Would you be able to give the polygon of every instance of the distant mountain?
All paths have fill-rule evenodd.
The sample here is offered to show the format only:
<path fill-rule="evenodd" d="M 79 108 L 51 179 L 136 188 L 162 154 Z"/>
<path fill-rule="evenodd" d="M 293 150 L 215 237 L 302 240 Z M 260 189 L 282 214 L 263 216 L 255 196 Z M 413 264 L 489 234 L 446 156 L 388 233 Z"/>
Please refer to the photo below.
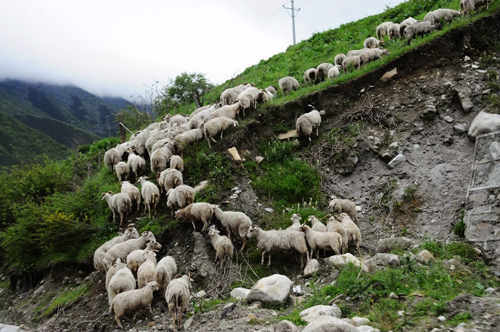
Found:
<path fill-rule="evenodd" d="M 122 98 L 98 97 L 80 88 L 73 86 L 61 86 L 43 83 L 35 83 L 16 80 L 5 80 L 0 82 L 0 165 L 12 165 L 29 159 L 25 152 L 26 146 L 32 145 L 29 154 L 32 158 L 43 153 L 60 158 L 68 155 L 70 150 L 83 144 L 90 143 L 98 139 L 114 135 L 118 129 L 114 116 L 131 103 Z M 43 142 L 43 146 L 39 145 Z"/>

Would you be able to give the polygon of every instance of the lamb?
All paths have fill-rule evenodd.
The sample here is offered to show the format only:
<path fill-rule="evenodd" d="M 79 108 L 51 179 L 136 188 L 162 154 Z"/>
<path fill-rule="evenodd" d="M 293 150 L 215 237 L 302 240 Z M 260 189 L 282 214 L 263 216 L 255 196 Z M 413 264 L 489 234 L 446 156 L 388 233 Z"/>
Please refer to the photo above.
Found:
<path fill-rule="evenodd" d="M 278 81 L 279 87 L 284 95 L 293 90 L 297 90 L 299 86 L 299 82 L 293 77 L 289 76 L 282 78 Z"/>
<path fill-rule="evenodd" d="M 341 53 L 339 54 L 337 54 L 334 59 L 334 64 L 336 65 L 340 65 L 338 66 L 342 67 L 342 63 L 343 61 L 346 57 L 346 55 Z"/>
<path fill-rule="evenodd" d="M 108 290 L 109 282 L 119 269 L 123 267 L 123 263 L 124 263 L 119 257 L 112 265 L 105 275 L 106 279 L 105 280 L 105 287 L 106 291 Z"/>
<path fill-rule="evenodd" d="M 203 223 L 203 227 L 201 232 L 204 232 L 208 227 L 209 223 L 211 219 L 214 214 L 214 205 L 204 202 L 199 202 L 197 203 L 193 203 L 189 205 L 182 209 L 175 211 L 175 219 L 182 219 L 191 221 L 193 226 L 193 230 L 196 231 L 195 221 L 200 219 Z"/>
<path fill-rule="evenodd" d="M 310 254 L 310 259 L 312 259 L 315 251 L 316 251 L 316 258 L 319 259 L 319 249 L 328 250 L 332 250 L 338 255 L 340 254 L 342 243 L 342 238 L 338 233 L 334 232 L 321 232 L 312 230 L 308 225 L 302 225 L 300 230 L 304 232 L 307 243 L 311 249 Z"/>
<path fill-rule="evenodd" d="M 349 214 L 354 221 L 359 222 L 357 216 L 356 203 L 348 199 L 340 199 L 334 198 L 336 199 L 332 199 L 329 203 L 329 206 L 330 210 L 334 213 L 340 213 L 344 212 Z"/>
<path fill-rule="evenodd" d="M 308 219 L 312 226 L 311 227 L 312 230 L 320 232 L 326 232 L 326 227 L 316 216 L 312 215 L 310 215 Z"/>
<path fill-rule="evenodd" d="M 401 22 L 400 25 L 400 35 L 401 37 L 404 36 L 405 29 L 409 26 L 414 24 L 418 22 L 420 22 L 419 21 L 411 17 L 408 17 L 408 18 Z"/>
<path fill-rule="evenodd" d="M 416 37 L 417 36 L 422 36 L 438 29 L 439 25 L 438 24 L 434 25 L 433 25 L 428 21 L 422 21 L 424 22 L 419 22 L 407 27 L 405 30 L 405 37 L 407 40 L 408 44 L 410 44 L 412 39 Z"/>
<path fill-rule="evenodd" d="M 374 37 L 370 37 L 366 39 L 365 40 L 363 44 L 365 49 L 366 48 L 377 48 L 380 44 L 384 44 L 381 41 Z"/>
<path fill-rule="evenodd" d="M 182 173 L 178 170 L 173 168 L 169 168 L 161 172 L 158 181 L 158 186 L 159 184 L 161 191 L 165 190 L 167 193 L 169 189 L 174 188 L 178 186 L 183 184 L 183 177 Z"/>
<path fill-rule="evenodd" d="M 299 215 L 294 213 L 291 217 L 290 219 L 292 220 L 292 225 L 287 228 L 287 229 L 292 230 L 296 230 L 298 231 L 301 225 L 300 220 L 302 219 Z"/>
<path fill-rule="evenodd" d="M 340 70 L 341 66 L 339 65 L 334 65 L 333 67 L 329 69 L 328 74 L 328 79 L 333 79 L 339 76 L 340 74 Z"/>
<path fill-rule="evenodd" d="M 183 208 L 194 202 L 195 194 L 195 189 L 190 186 L 182 184 L 174 188 L 169 189 L 167 192 L 167 205 L 171 210 L 173 215 L 174 208 Z"/>
<path fill-rule="evenodd" d="M 122 181 L 121 184 L 121 193 L 124 193 L 128 195 L 131 200 L 131 203 L 136 205 L 137 207 L 137 212 L 140 208 L 141 200 L 141 194 L 138 188 L 130 183 L 129 181 Z"/>
<path fill-rule="evenodd" d="M 359 70 L 361 66 L 361 62 L 360 57 L 359 55 L 351 55 L 353 56 L 348 56 L 343 60 L 342 65 L 342 66 L 344 73 L 346 73 L 348 68 L 351 64 L 355 66 L 355 68 Z"/>
<path fill-rule="evenodd" d="M 346 253 L 348 248 L 348 236 L 346 231 L 342 224 L 334 217 L 330 217 L 327 222 L 326 226 L 327 232 L 334 232 L 339 233 L 342 239 L 342 253 Z"/>
<path fill-rule="evenodd" d="M 148 217 L 151 218 L 151 205 L 153 205 L 153 210 L 155 210 L 160 198 L 160 193 L 158 187 L 153 183 L 147 180 L 147 176 L 141 176 L 138 180 L 141 185 L 141 194 L 143 199 L 146 206 L 145 211 L 146 213 L 146 208 L 148 213 Z"/>
<path fill-rule="evenodd" d="M 175 136 L 174 141 L 174 147 L 177 154 L 179 154 L 183 155 L 183 152 L 186 146 L 197 142 L 203 138 L 203 129 L 204 128 L 200 127 L 198 128 L 189 130 L 179 134 Z"/>
<path fill-rule="evenodd" d="M 145 261 L 137 268 L 137 278 L 138 288 L 142 288 L 148 283 L 153 281 L 155 270 L 156 272 L 156 263 L 157 265 L 156 253 L 153 251 L 145 251 L 143 254 Z"/>
<path fill-rule="evenodd" d="M 273 93 L 265 89 L 261 91 L 262 102 L 266 103 L 270 101 L 274 98 L 274 94 Z"/>
<path fill-rule="evenodd" d="M 400 24 L 396 23 L 391 23 L 393 24 L 389 25 L 388 30 L 389 39 L 392 40 L 401 39 L 400 26 Z"/>
<path fill-rule="evenodd" d="M 118 178 L 119 183 L 120 182 L 124 180 L 128 177 L 129 173 L 129 168 L 128 164 L 122 161 L 120 161 L 113 167 Z"/>
<path fill-rule="evenodd" d="M 108 150 L 107 150 L 104 156 L 104 161 L 105 165 L 108 167 L 108 171 L 110 174 L 113 170 L 114 166 L 120 162 L 121 160 L 121 155 L 120 151 L 116 148 L 112 148 Z"/>
<path fill-rule="evenodd" d="M 277 88 L 274 86 L 268 86 L 265 90 L 273 95 L 273 96 L 276 95 L 277 91 Z"/>
<path fill-rule="evenodd" d="M 158 285 L 154 280 L 140 289 L 127 291 L 119 294 L 114 298 L 110 310 L 110 314 L 114 309 L 115 315 L 115 319 L 119 327 L 123 329 L 120 319 L 126 312 L 132 312 L 144 307 L 149 306 L 150 312 L 153 316 L 151 305 L 153 298 L 153 293 L 158 290 Z"/>
<path fill-rule="evenodd" d="M 116 148 L 119 152 L 120 156 L 120 160 L 126 160 L 128 156 L 128 148 L 130 148 L 131 147 L 130 142 L 123 142 L 125 143 L 118 144 L 116 147 Z"/>
<path fill-rule="evenodd" d="M 120 258 L 125 262 L 128 254 L 135 250 L 140 249 L 144 249 L 149 241 L 156 241 L 156 240 L 152 232 L 146 231 L 141 234 L 141 236 L 135 239 L 130 239 L 126 241 L 116 244 L 111 248 L 107 251 L 103 259 L 103 263 L 106 267 L 106 271 L 110 267 L 112 262 L 118 258 Z"/>
<path fill-rule="evenodd" d="M 212 119 L 223 116 L 228 118 L 235 119 L 239 112 L 242 108 L 242 102 L 238 101 L 230 105 L 223 106 L 212 113 L 208 116 L 206 117 L 204 121 L 207 122 Z"/>
<path fill-rule="evenodd" d="M 177 332 L 177 327 L 181 328 L 182 321 L 182 317 L 183 313 L 187 310 L 188 305 L 190 296 L 190 288 L 192 279 L 189 276 L 185 275 L 180 278 L 175 279 L 170 282 L 167 287 L 165 294 L 165 298 L 168 305 L 169 310 L 172 316 L 173 322 L 174 332 Z"/>
<path fill-rule="evenodd" d="M 424 18 L 423 21 L 427 21 L 434 25 L 443 21 L 447 23 L 448 23 L 452 22 L 454 18 L 458 17 L 462 14 L 460 13 L 462 12 L 450 9 L 445 9 L 441 8 L 427 13 Z"/>
<path fill-rule="evenodd" d="M 467 15 L 468 16 L 469 16 L 471 12 L 479 8 L 480 7 L 482 7 L 486 6 L 487 11 L 489 8 L 489 4 L 492 0 L 460 0 L 460 5 L 463 17 Z"/>
<path fill-rule="evenodd" d="M 163 292 L 165 292 L 166 288 L 177 272 L 177 267 L 174 258 L 171 256 L 164 256 L 157 264 L 155 273 L 153 277 L 154 281 L 158 282 L 159 289 Z"/>
<path fill-rule="evenodd" d="M 237 128 L 238 124 L 238 121 L 225 117 L 219 117 L 209 121 L 205 123 L 204 128 L 204 134 L 208 142 L 210 149 L 211 147 L 210 140 L 217 143 L 213 137 L 214 137 L 220 133 L 222 140 L 223 131 L 227 129 L 232 126 Z"/>
<path fill-rule="evenodd" d="M 219 231 L 214 228 L 209 230 L 209 235 L 211 239 L 211 243 L 213 247 L 216 252 L 216 260 L 219 259 L 220 261 L 220 268 L 222 270 L 224 262 L 230 263 L 233 256 L 233 245 L 230 239 L 226 236 L 221 236 Z"/>
<path fill-rule="evenodd" d="M 384 55 L 388 55 L 391 53 L 387 50 L 383 49 L 377 49 L 370 49 L 364 52 L 359 55 L 360 59 L 360 63 L 361 65 L 365 65 L 370 62 L 379 59 Z"/>
<path fill-rule="evenodd" d="M 359 229 L 349 216 L 347 213 L 340 213 L 339 218 L 339 220 L 346 231 L 347 233 L 348 239 L 348 243 L 350 244 L 354 243 L 355 244 L 358 251 L 358 253 L 361 257 L 360 248 L 361 243 L 362 245 L 362 239 L 361 234 Z"/>
<path fill-rule="evenodd" d="M 229 238 L 231 241 L 231 232 L 239 233 L 238 234 L 243 243 L 240 252 L 243 251 L 247 242 L 247 233 L 252 224 L 251 219 L 247 215 L 242 212 L 232 211 L 222 211 L 219 207 L 215 205 L 214 210 L 215 217 L 220 221 L 223 227 L 224 227 Z"/>
<path fill-rule="evenodd" d="M 376 27 L 376 32 L 377 38 L 381 41 L 383 41 L 384 36 L 387 34 L 388 34 L 388 29 L 391 23 L 393 22 L 383 22 Z"/>
<path fill-rule="evenodd" d="M 101 200 L 106 199 L 107 203 L 113 214 L 113 221 L 115 221 L 116 216 L 117 212 L 120 216 L 120 228 L 123 223 L 124 219 L 126 219 L 128 214 L 131 210 L 132 203 L 130 198 L 128 194 L 122 193 L 115 194 L 110 191 L 109 192 L 101 194 Z"/>
<path fill-rule="evenodd" d="M 320 135 L 319 134 L 319 127 L 321 123 L 321 116 L 325 114 L 324 110 L 321 111 L 313 110 L 309 112 L 301 115 L 296 121 L 296 131 L 299 136 L 307 136 L 311 142 L 311 135 L 314 129 L 316 129 L 316 136 Z"/>
<path fill-rule="evenodd" d="M 325 81 L 328 76 L 328 72 L 333 66 L 333 64 L 329 63 L 321 63 L 321 64 L 317 66 L 317 81 L 321 82 L 324 81 Z"/>
<path fill-rule="evenodd" d="M 303 267 L 303 255 L 305 254 L 308 262 L 309 258 L 307 246 L 305 239 L 304 233 L 293 230 L 272 230 L 264 231 L 258 225 L 253 225 L 248 229 L 247 236 L 249 239 L 254 235 L 257 239 L 257 248 L 262 251 L 261 265 L 264 265 L 264 257 L 267 252 L 269 255 L 268 266 L 271 266 L 271 252 L 275 250 L 288 250 L 292 249 L 298 252 L 301 256 L 301 267 Z"/>
<path fill-rule="evenodd" d="M 308 68 L 304 73 L 304 82 L 307 84 L 312 84 L 316 83 L 318 74 L 318 72 L 316 68 Z"/>
<path fill-rule="evenodd" d="M 129 290 L 132 290 L 136 288 L 136 281 L 131 271 L 127 267 L 125 263 L 120 259 L 116 260 L 115 272 L 113 276 L 109 280 L 108 285 L 107 283 L 108 301 L 111 309 L 113 299 L 119 294 Z"/>
<path fill-rule="evenodd" d="M 153 151 L 151 155 L 151 163 L 150 161 L 151 170 L 155 175 L 158 179 L 160 173 L 168 167 L 170 159 L 173 154 L 172 148 L 169 144 L 165 144 L 164 146 L 160 148 Z"/>
<path fill-rule="evenodd" d="M 134 227 L 128 227 L 124 232 L 124 233 L 114 237 L 110 240 L 101 245 L 95 252 L 93 258 L 94 267 L 102 273 L 106 275 L 106 267 L 103 263 L 103 259 L 107 251 L 111 248 L 116 244 L 121 243 L 127 240 L 131 239 L 135 239 L 139 237 L 139 233 L 137 231 Z"/>
<path fill-rule="evenodd" d="M 146 164 L 145 160 L 141 156 L 134 153 L 133 149 L 130 148 L 129 147 L 128 152 L 129 153 L 127 163 L 129 167 L 129 172 L 134 174 L 135 178 L 133 179 L 136 180 L 137 179 L 141 171 L 145 168 Z"/>
<path fill-rule="evenodd" d="M 255 87 L 249 87 L 239 94 L 237 98 L 237 103 L 241 104 L 240 105 L 240 109 L 243 113 L 243 116 L 245 116 L 245 110 L 251 108 L 255 109 L 257 105 L 257 101 L 258 102 L 262 100 L 262 94 L 263 96 L 262 90 L 259 89 Z"/>
<path fill-rule="evenodd" d="M 127 266 L 132 272 L 136 272 L 141 265 L 145 262 L 147 256 L 144 255 L 145 252 L 149 252 L 150 251 L 155 252 L 159 251 L 162 247 L 161 244 L 155 241 L 149 241 L 147 244 L 145 249 L 139 249 L 135 250 L 128 254 L 126 260 Z"/>
<path fill-rule="evenodd" d="M 181 172 L 184 170 L 184 166 L 183 159 L 178 155 L 172 155 L 170 159 L 170 169 L 175 169 Z"/>

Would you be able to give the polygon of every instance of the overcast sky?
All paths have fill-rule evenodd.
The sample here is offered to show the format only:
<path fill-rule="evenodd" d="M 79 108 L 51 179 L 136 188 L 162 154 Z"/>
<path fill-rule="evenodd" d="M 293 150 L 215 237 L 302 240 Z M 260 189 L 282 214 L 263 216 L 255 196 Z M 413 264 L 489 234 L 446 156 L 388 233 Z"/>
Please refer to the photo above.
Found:
<path fill-rule="evenodd" d="M 76 85 L 92 93 L 103 96 L 119 96 L 129 99 L 132 95 L 143 94 L 146 86 L 152 86 L 156 80 L 162 86 L 182 72 L 202 72 L 213 84 L 220 84 L 246 68 L 285 50 L 293 43 L 291 10 L 284 9 L 291 6 L 291 2 L 284 0 L 214 0 L 208 1 L 168 0 L 0 0 L 0 79 L 10 78 Z M 383 12 L 386 6 L 393 7 L 404 0 L 296 0 L 293 5 L 301 11 L 296 12 L 295 25 L 297 43 L 310 37 L 315 33 L 338 27 L 338 25 Z"/>

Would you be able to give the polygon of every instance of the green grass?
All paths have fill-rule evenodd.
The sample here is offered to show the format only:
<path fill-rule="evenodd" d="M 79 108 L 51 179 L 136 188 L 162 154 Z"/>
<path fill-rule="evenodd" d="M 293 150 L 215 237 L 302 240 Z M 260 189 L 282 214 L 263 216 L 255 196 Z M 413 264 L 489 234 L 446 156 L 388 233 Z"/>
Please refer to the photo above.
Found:
<path fill-rule="evenodd" d="M 67 306 L 73 303 L 86 293 L 88 289 L 88 285 L 83 284 L 73 289 L 67 291 L 56 297 L 44 312 L 42 316 L 49 316 L 53 314 L 59 307 Z"/>

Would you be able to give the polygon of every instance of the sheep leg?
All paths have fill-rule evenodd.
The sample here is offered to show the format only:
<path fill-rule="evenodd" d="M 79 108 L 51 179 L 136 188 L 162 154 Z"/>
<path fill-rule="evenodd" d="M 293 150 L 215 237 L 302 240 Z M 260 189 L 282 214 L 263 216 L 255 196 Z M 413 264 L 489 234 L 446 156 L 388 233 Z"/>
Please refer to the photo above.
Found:
<path fill-rule="evenodd" d="M 261 265 L 264 265 L 264 261 L 265 251 L 263 251 L 261 257 L 262 257 L 261 260 Z"/>
<path fill-rule="evenodd" d="M 177 330 L 176 325 L 176 316 L 174 312 L 172 315 L 173 320 L 173 324 L 174 332 L 178 331 Z"/>
<path fill-rule="evenodd" d="M 243 239 L 243 244 L 240 250 L 240 253 L 243 252 L 243 248 L 244 249 L 247 242 L 247 240 L 245 239 Z"/>
<path fill-rule="evenodd" d="M 194 221 L 195 220 L 191 220 L 191 221 L 193 228 L 194 232 L 196 232 L 196 227 Z"/>
<path fill-rule="evenodd" d="M 268 265 L 269 268 L 271 264 L 271 251 L 269 254 Z"/>
<path fill-rule="evenodd" d="M 151 210 L 150 203 L 147 204 L 148 213 L 148 217 L 151 218 Z"/>
<path fill-rule="evenodd" d="M 207 141 L 210 149 L 211 149 L 210 139 L 207 137 Z"/>
<path fill-rule="evenodd" d="M 115 316 L 115 319 L 118 325 L 121 329 L 124 329 L 119 318 L 120 317 Z"/>
<path fill-rule="evenodd" d="M 178 322 L 177 326 L 179 327 L 180 330 L 182 327 L 182 312 L 180 312 L 178 316 Z"/>
<path fill-rule="evenodd" d="M 152 310 L 151 303 L 149 304 L 149 308 L 151 315 L 154 315 Z"/>

